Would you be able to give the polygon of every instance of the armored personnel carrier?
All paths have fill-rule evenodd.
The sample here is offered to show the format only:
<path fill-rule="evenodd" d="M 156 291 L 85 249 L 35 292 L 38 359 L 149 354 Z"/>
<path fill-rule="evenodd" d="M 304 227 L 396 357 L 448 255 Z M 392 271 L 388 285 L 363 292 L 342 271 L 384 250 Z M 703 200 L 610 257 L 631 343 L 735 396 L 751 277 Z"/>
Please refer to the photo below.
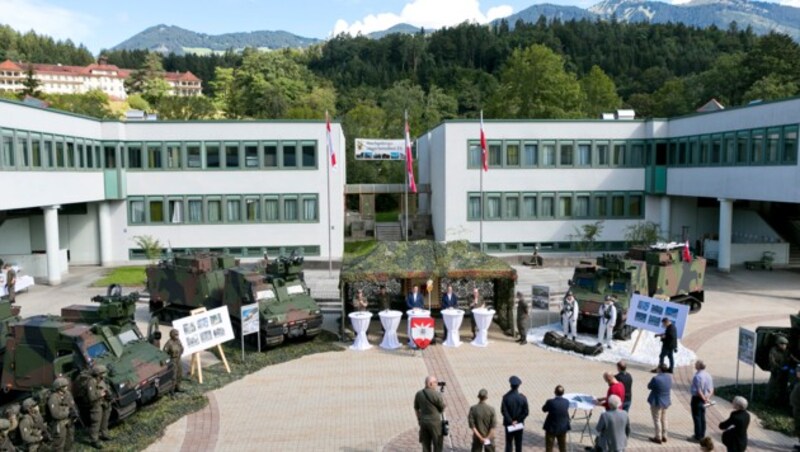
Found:
<path fill-rule="evenodd" d="M 61 316 L 40 315 L 10 323 L 0 380 L 4 392 L 14 398 L 51 385 L 58 375 L 68 376 L 73 383 L 73 393 L 81 404 L 78 378 L 96 364 L 104 364 L 108 369 L 107 377 L 112 394 L 112 421 L 119 421 L 133 413 L 138 405 L 146 403 L 171 390 L 174 384 L 173 364 L 167 354 L 150 344 L 142 335 L 134 321 L 135 304 L 139 297 L 136 293 L 125 296 L 111 293 L 91 299 L 98 305 L 90 306 L 75 305 L 64 308 Z"/>
<path fill-rule="evenodd" d="M 300 337 L 312 337 L 320 333 L 322 322 L 321 310 L 312 297 L 303 279 L 303 256 L 282 256 L 268 263 L 241 265 L 232 257 L 213 253 L 200 253 L 179 256 L 147 268 L 147 287 L 150 293 L 150 312 L 162 322 L 168 323 L 177 318 L 186 317 L 193 308 L 204 307 L 210 309 L 226 305 L 237 335 L 241 324 L 241 305 L 259 303 L 259 316 L 262 341 L 268 346 L 278 345 L 287 338 Z"/>
<path fill-rule="evenodd" d="M 607 295 L 614 296 L 618 314 L 615 329 L 615 338 L 625 340 L 629 339 L 634 328 L 625 325 L 626 316 L 632 295 L 641 294 L 653 297 L 658 297 L 690 306 L 690 313 L 696 313 L 701 309 L 704 298 L 703 286 L 706 266 L 706 259 L 697 256 L 685 261 L 682 255 L 683 244 L 657 244 L 646 248 L 639 247 L 631 248 L 625 256 L 606 254 L 597 258 L 595 262 L 584 262 L 575 268 L 573 277 L 569 282 L 570 289 L 579 303 L 579 329 L 596 332 L 599 325 L 598 311 L 600 306 Z"/>

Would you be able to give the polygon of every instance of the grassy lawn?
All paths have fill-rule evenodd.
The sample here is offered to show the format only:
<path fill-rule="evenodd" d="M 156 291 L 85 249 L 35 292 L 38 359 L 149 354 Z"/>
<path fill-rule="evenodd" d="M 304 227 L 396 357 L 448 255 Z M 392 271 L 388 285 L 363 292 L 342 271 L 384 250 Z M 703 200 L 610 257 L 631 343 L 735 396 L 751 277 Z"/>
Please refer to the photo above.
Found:
<path fill-rule="evenodd" d="M 141 287 L 145 285 L 146 278 L 145 271 L 145 266 L 135 266 L 119 267 L 111 269 L 108 274 L 94 282 L 91 286 L 96 287 L 106 287 L 112 284 L 118 284 L 124 287 Z"/>
<path fill-rule="evenodd" d="M 398 220 L 399 211 L 392 211 L 390 212 L 376 212 L 375 217 L 375 222 L 397 222 Z"/>
<path fill-rule="evenodd" d="M 366 254 L 370 252 L 377 244 L 377 240 L 362 240 L 364 241 L 345 242 L 344 252 L 347 257 L 354 257 Z"/>
<path fill-rule="evenodd" d="M 763 428 L 776 431 L 792 437 L 794 436 L 794 428 L 793 419 L 789 408 L 778 408 L 767 402 L 767 384 L 756 384 L 754 388 L 754 400 L 750 400 L 750 384 L 740 384 L 738 389 L 733 385 L 716 388 L 714 394 L 726 400 L 731 401 L 735 396 L 740 395 L 748 399 L 748 410 L 759 417 L 762 421 Z"/>
<path fill-rule="evenodd" d="M 337 338 L 334 334 L 324 331 L 312 340 L 301 342 L 290 342 L 276 348 L 260 353 L 253 349 L 245 352 L 245 359 L 243 363 L 239 342 L 235 340 L 223 345 L 224 350 L 232 372 L 227 374 L 221 363 L 203 369 L 204 384 L 200 385 L 194 380 L 183 379 L 182 388 L 185 392 L 176 395 L 176 397 L 165 396 L 155 402 L 142 407 L 134 414 L 118 425 L 111 428 L 111 441 L 106 442 L 104 449 L 119 451 L 137 451 L 142 450 L 162 436 L 167 427 L 182 417 L 197 411 L 206 406 L 208 401 L 204 394 L 238 380 L 265 367 L 290 361 L 310 354 L 345 350 L 336 344 Z M 79 430 L 76 436 L 76 449 L 80 451 L 95 450 L 88 445 L 88 432 Z M 275 409 L 264 406 L 264 410 Z"/>

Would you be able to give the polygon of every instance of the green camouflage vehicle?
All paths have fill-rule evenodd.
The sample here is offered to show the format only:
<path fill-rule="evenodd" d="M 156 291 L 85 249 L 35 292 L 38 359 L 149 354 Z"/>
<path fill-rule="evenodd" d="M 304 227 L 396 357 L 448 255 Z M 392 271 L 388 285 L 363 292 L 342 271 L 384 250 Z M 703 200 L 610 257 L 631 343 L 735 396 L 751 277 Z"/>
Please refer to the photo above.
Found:
<path fill-rule="evenodd" d="M 322 315 L 303 279 L 303 258 L 294 254 L 288 257 L 282 256 L 266 265 L 262 264 L 240 265 L 233 257 L 212 253 L 200 253 L 179 256 L 147 268 L 147 287 L 150 294 L 150 312 L 162 322 L 168 323 L 175 319 L 189 315 L 190 311 L 199 307 L 211 309 L 226 305 L 238 338 L 240 326 L 241 306 L 245 304 L 258 303 L 262 341 L 269 346 L 278 345 L 287 338 L 315 336 L 321 332 Z"/>
<path fill-rule="evenodd" d="M 286 338 L 317 336 L 321 331 L 323 319 L 320 308 L 312 297 L 302 277 L 303 260 L 302 256 L 282 257 L 271 262 L 267 267 L 238 267 L 227 270 L 224 294 L 224 304 L 228 306 L 234 328 L 239 335 L 241 306 L 245 304 L 259 303 L 260 325 L 262 341 L 268 346 L 279 345 Z"/>
<path fill-rule="evenodd" d="M 794 315 L 790 315 L 790 327 L 761 326 L 756 328 L 756 353 L 755 362 L 761 369 L 768 372 L 771 370 L 769 364 L 769 353 L 774 345 L 778 336 L 782 336 L 789 340 L 788 349 L 792 363 L 790 371 L 790 377 L 794 374 L 793 370 L 795 365 L 800 364 L 800 313 Z"/>
<path fill-rule="evenodd" d="M 696 256 L 689 261 L 682 260 L 683 245 L 667 244 L 645 248 L 641 247 L 631 248 L 625 256 L 606 254 L 597 258 L 595 263 L 583 262 L 575 268 L 573 277 L 569 282 L 570 289 L 579 303 L 579 328 L 595 333 L 599 326 L 598 312 L 606 295 L 610 295 L 616 297 L 617 321 L 615 328 L 615 338 L 625 340 L 629 339 L 633 328 L 624 324 L 632 295 L 639 294 L 665 299 L 690 306 L 690 313 L 698 312 L 701 308 L 704 300 L 703 286 L 706 266 L 706 259 Z"/>
<path fill-rule="evenodd" d="M 2 385 L 4 392 L 15 398 L 51 385 L 58 375 L 70 377 L 77 403 L 82 404 L 79 380 L 86 377 L 90 368 L 97 364 L 104 364 L 108 369 L 107 377 L 112 394 L 112 421 L 119 421 L 133 413 L 139 405 L 146 403 L 171 390 L 173 386 L 173 364 L 167 354 L 155 347 L 142 336 L 133 319 L 138 294 L 134 293 L 124 297 L 118 294 L 92 298 L 99 305 L 91 306 L 73 305 L 62 309 L 62 316 L 39 315 L 11 323 L 3 360 Z"/>

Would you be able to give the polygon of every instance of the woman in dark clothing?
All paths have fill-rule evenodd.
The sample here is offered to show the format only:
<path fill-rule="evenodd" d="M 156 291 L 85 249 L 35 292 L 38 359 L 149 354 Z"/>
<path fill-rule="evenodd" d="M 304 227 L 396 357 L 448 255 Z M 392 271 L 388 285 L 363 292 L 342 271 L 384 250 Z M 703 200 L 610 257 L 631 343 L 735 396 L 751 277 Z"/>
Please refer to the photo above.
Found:
<path fill-rule="evenodd" d="M 723 430 L 722 437 L 722 442 L 727 448 L 728 452 L 740 452 L 746 450 L 748 440 L 747 435 L 747 431 L 750 421 L 750 416 L 747 411 L 748 402 L 744 397 L 738 396 L 733 399 L 732 403 L 734 409 L 731 413 L 728 419 L 719 424 L 719 428 Z"/>

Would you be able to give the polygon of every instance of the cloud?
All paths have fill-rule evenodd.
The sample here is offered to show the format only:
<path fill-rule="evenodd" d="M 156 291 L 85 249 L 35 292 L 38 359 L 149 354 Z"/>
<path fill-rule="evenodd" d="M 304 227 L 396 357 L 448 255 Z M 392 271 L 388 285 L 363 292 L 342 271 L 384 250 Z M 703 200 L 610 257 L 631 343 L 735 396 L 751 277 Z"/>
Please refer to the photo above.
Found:
<path fill-rule="evenodd" d="M 21 32 L 34 31 L 38 34 L 47 35 L 57 39 L 71 39 L 76 42 L 81 42 L 92 35 L 92 27 L 97 21 L 92 17 L 63 8 L 38 0 L 0 0 L 0 23 L 8 25 Z"/>
<path fill-rule="evenodd" d="M 510 15 L 513 11 L 512 6 L 504 5 L 491 8 L 485 13 L 480 10 L 479 0 L 410 0 L 403 8 L 400 14 L 389 12 L 369 15 L 351 24 L 342 19 L 338 19 L 334 27 L 333 34 L 347 33 L 353 35 L 360 33 L 365 34 L 385 30 L 400 23 L 407 23 L 418 27 L 433 28 L 456 25 L 465 21 L 472 21 L 480 23 L 486 23 L 498 18 Z"/>

